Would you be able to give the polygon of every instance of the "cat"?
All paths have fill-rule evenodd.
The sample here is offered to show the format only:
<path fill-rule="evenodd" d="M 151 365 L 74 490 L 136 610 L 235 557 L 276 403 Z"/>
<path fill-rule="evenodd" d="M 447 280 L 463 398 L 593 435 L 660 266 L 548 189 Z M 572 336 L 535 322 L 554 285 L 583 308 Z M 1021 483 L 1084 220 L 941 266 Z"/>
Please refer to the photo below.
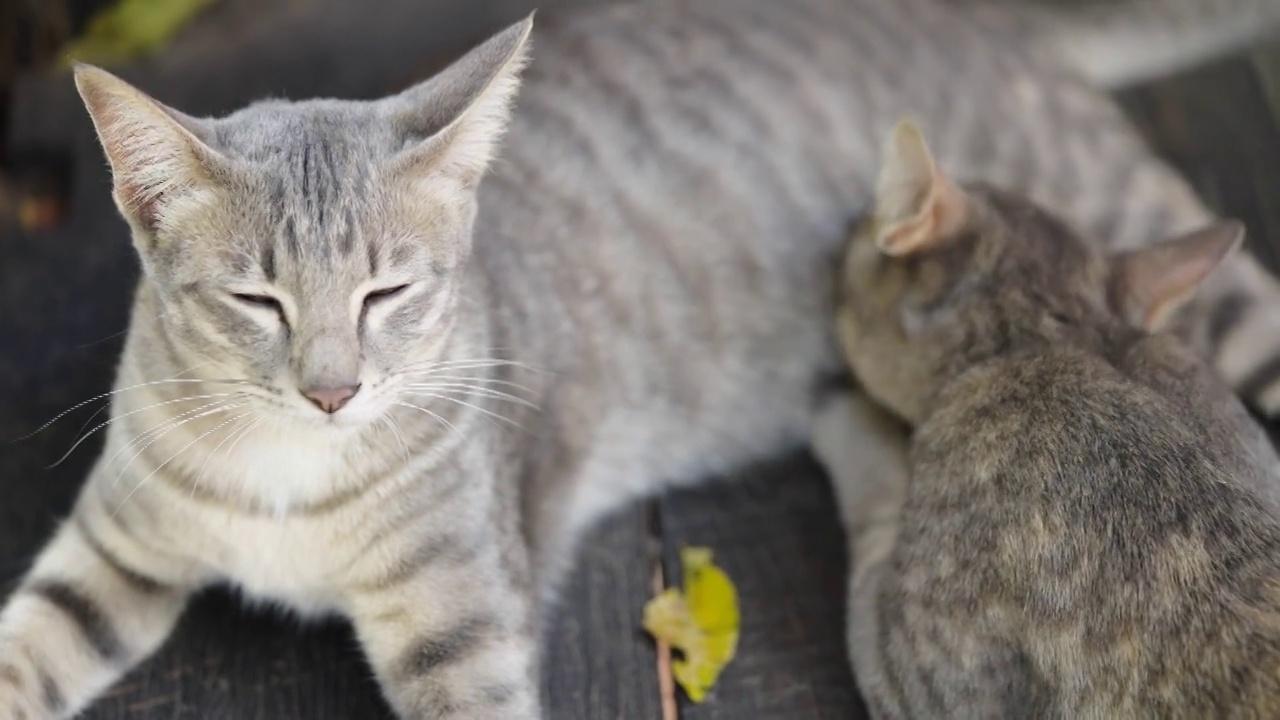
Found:
<path fill-rule="evenodd" d="M 853 236 L 846 251 L 837 321 L 844 356 L 869 397 L 912 428 L 909 475 L 881 475 L 876 491 L 850 486 L 862 515 L 850 604 L 850 646 L 860 688 L 875 718 L 1179 718 L 1280 717 L 1280 463 L 1262 428 L 1208 366 L 1165 328 L 1175 311 L 1239 244 L 1245 231 L 1238 222 L 1220 222 L 1141 249 L 1108 253 L 1023 196 L 981 183 L 958 184 L 936 165 L 918 128 L 904 121 L 887 142 L 874 213 Z M 841 466 L 840 424 L 878 412 L 863 399 L 834 399 L 823 412 L 815 443 L 836 473 Z"/>
<path fill-rule="evenodd" d="M 1110 100 L 995 12 L 969 13 L 925 0 L 706 0 L 613 5 L 542 22 L 530 55 L 531 17 L 499 33 L 426 82 L 379 101 L 261 101 L 222 118 L 191 118 L 101 70 L 80 66 L 74 76 L 112 170 L 113 193 L 143 265 L 102 452 L 71 513 L 0 611 L 0 719 L 69 717 L 162 643 L 193 591 L 220 582 L 303 613 L 347 616 L 390 704 L 402 718 L 540 718 L 538 636 L 583 529 L 627 501 L 807 443 L 824 379 L 844 372 L 831 328 L 833 269 L 848 220 L 868 208 L 881 133 L 908 108 L 947 131 L 938 144 L 946 160 L 1019 185 L 1084 226 L 1129 247 L 1212 217 L 1183 180 L 1145 148 Z M 1253 259 L 1240 254 L 1227 261 L 1183 318 L 1187 336 L 1241 392 L 1265 411 L 1279 408 L 1277 285 Z"/>

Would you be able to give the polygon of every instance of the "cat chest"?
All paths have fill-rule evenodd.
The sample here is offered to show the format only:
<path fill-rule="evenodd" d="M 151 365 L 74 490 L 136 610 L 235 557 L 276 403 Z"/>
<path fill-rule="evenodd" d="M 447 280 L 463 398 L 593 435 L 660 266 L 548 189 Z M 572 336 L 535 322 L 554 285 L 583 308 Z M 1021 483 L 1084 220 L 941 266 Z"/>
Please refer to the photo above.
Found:
<path fill-rule="evenodd" d="M 355 541 L 336 524 L 287 518 L 224 518 L 205 518 L 202 527 L 204 558 L 216 575 L 223 577 L 252 598 L 283 603 L 304 614 L 326 613 L 337 609 L 340 599 L 337 580 L 355 561 L 348 550 Z"/>

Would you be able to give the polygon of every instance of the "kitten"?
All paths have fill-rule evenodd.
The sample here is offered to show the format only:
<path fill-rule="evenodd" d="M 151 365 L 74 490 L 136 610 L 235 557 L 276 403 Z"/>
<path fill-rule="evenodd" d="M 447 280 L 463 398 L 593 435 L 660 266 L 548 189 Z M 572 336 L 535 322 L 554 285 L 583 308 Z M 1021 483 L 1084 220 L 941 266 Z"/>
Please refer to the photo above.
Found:
<path fill-rule="evenodd" d="M 845 261 L 838 325 L 846 359 L 869 395 L 915 428 L 909 451 L 910 477 L 884 483 L 866 514 L 852 590 L 851 633 L 856 676 L 875 717 L 1187 718 L 1280 716 L 1280 522 L 1274 452 L 1257 424 L 1210 369 L 1164 328 L 1172 314 L 1241 241 L 1243 226 L 1225 221 L 1137 251 L 1108 253 L 1026 198 L 981 184 L 958 186 L 937 168 L 918 130 L 904 122 L 889 139 L 873 217 L 851 241 Z M 829 415 L 867 414 L 867 408 L 836 402 Z M 829 456 L 840 453 L 831 429 L 823 441 Z"/>
<path fill-rule="evenodd" d="M 163 642 L 192 592 L 222 581 L 299 611 L 348 616 L 391 705 L 403 718 L 539 718 L 537 637 L 582 529 L 634 497 L 719 472 L 808 441 L 819 379 L 842 368 L 831 330 L 830 273 L 848 219 L 869 204 L 880 133 L 909 106 L 948 129 L 946 158 L 1019 183 L 1081 224 L 1129 246 L 1211 217 L 1183 180 L 1146 150 L 1113 105 L 992 15 L 976 18 L 927 0 L 701 0 L 695 3 L 629 3 L 573 15 L 540 29 L 535 61 L 524 71 L 531 23 L 519 22 L 421 85 L 376 101 L 265 101 L 222 118 L 193 119 L 101 71 L 80 67 L 75 78 L 112 168 L 113 190 L 144 267 L 116 385 L 105 447 L 71 514 L 0 612 L 0 719 L 70 716 Z M 1251 400 L 1277 408 L 1277 285 L 1250 258 L 1238 254 L 1189 313 L 1186 333 Z M 508 114 L 523 76 L 519 111 Z"/>

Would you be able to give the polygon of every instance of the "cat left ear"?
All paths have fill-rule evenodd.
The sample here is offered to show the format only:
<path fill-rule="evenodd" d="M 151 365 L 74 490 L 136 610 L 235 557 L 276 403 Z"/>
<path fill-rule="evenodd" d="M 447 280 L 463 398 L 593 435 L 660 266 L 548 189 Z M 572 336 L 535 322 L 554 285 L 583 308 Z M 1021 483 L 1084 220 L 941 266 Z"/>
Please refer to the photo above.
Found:
<path fill-rule="evenodd" d="M 884 148 L 884 162 L 878 179 L 875 216 L 879 227 L 876 237 L 877 244 L 881 251 L 890 256 L 904 256 L 940 247 L 959 233 L 966 220 L 968 203 L 964 192 L 949 178 L 939 171 L 922 134 L 910 121 L 901 121 L 894 128 Z"/>
<path fill-rule="evenodd" d="M 428 80 L 386 100 L 392 123 L 402 134 L 407 148 L 395 161 L 400 168 L 417 175 L 428 171 L 454 177 L 468 187 L 477 183 L 489 164 L 508 124 L 512 105 L 520 83 L 520 74 L 527 62 L 529 39 L 533 24 L 533 13 L 523 20 L 498 33 Z"/>
<path fill-rule="evenodd" d="M 145 233 L 154 233 L 171 204 L 195 188 L 207 184 L 226 160 L 205 142 L 206 131 L 201 122 L 160 103 L 110 73 L 90 65 L 77 64 L 74 71 L 75 84 L 90 115 L 112 170 L 115 199 L 122 213 L 134 228 Z"/>
<path fill-rule="evenodd" d="M 1120 253 L 1112 258 L 1111 290 L 1112 302 L 1125 319 L 1134 326 L 1152 332 L 1162 329 L 1176 310 L 1192 298 L 1196 290 L 1218 265 L 1241 244 L 1245 234 L 1245 226 L 1237 221 L 1222 221 L 1204 228 L 1158 244 Z"/>

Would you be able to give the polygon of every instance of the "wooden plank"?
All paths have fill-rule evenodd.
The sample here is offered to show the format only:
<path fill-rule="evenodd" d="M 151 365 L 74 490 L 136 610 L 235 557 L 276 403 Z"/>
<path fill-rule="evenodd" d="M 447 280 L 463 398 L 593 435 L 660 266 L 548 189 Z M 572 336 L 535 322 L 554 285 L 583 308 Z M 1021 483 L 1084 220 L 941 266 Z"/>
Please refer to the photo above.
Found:
<path fill-rule="evenodd" d="M 572 720 L 636 719 L 660 719 L 657 666 L 653 644 L 640 627 L 642 607 L 651 594 L 651 577 L 658 558 L 659 543 L 649 527 L 649 505 L 637 504 L 604 520 L 583 542 L 574 577 L 561 597 L 545 656 L 544 683 L 549 718 Z"/>
<path fill-rule="evenodd" d="M 1255 49 L 1251 56 L 1255 71 L 1258 75 L 1263 94 L 1271 111 L 1272 122 L 1280 125 L 1280 41 L 1276 41 L 1269 44 L 1265 44 Z"/>
<path fill-rule="evenodd" d="M 214 592 L 199 599 L 190 609 L 175 634 L 156 656 L 113 688 L 83 716 L 88 720 L 115 720 L 119 718 L 194 720 L 209 718 L 234 718 L 242 720 L 361 718 L 389 720 L 394 717 L 382 702 L 369 669 L 347 624 L 334 622 L 300 629 L 296 621 L 281 622 L 282 614 L 265 611 L 249 612 L 227 592 Z"/>
<path fill-rule="evenodd" d="M 791 718 L 847 720 L 865 717 L 846 658 L 844 631 L 847 562 L 844 537 L 824 473 L 808 454 L 799 454 L 741 473 L 727 482 L 670 495 L 660 502 L 667 576 L 673 584 L 680 578 L 677 552 L 683 545 L 706 545 L 715 551 L 717 563 L 726 570 L 739 589 L 742 620 L 738 657 L 727 667 L 711 697 L 695 706 L 682 695 L 681 720 L 737 720 L 741 718 Z"/>
<path fill-rule="evenodd" d="M 1166 157 L 1190 180 L 1209 205 L 1223 215 L 1242 219 L 1249 228 L 1248 246 L 1270 269 L 1280 268 L 1280 166 L 1280 132 L 1256 63 L 1243 53 L 1165 81 L 1126 92 L 1120 97 L 1126 109 L 1159 153 Z M 1277 42 L 1270 49 L 1280 48 Z"/>

